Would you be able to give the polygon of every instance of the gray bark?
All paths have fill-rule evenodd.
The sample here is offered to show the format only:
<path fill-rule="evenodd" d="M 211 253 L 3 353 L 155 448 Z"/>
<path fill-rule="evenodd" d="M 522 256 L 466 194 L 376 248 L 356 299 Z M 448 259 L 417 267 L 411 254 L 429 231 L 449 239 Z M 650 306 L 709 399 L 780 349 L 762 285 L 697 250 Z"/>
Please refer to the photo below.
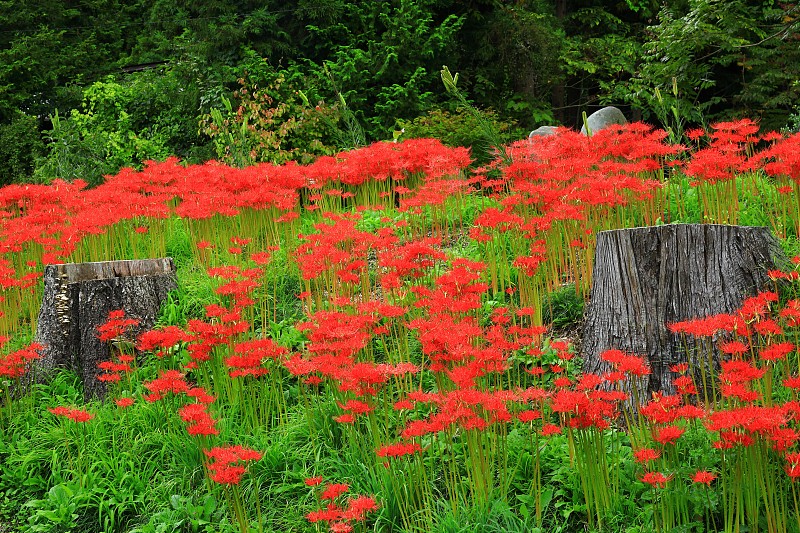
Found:
<path fill-rule="evenodd" d="M 152 328 L 159 314 L 161 305 L 170 291 L 177 288 L 174 263 L 170 257 L 160 259 L 52 265 L 45 266 L 43 299 L 37 323 L 37 341 L 44 345 L 42 357 L 37 363 L 37 379 L 45 379 L 61 368 L 73 370 L 83 379 L 85 397 L 104 396 L 105 384 L 97 379 L 98 363 L 110 359 L 110 346 L 98 340 L 97 327 L 107 322 L 109 311 L 123 309 L 127 317 L 138 319 L 141 323 L 130 331 L 134 337 Z"/>
<path fill-rule="evenodd" d="M 778 243 L 767 228 L 715 225 L 674 224 L 670 225 L 607 231 L 598 233 L 593 274 L 593 283 L 582 342 L 582 354 L 585 372 L 604 374 L 611 366 L 599 358 L 606 349 L 617 349 L 646 357 L 653 373 L 645 378 L 638 398 L 649 398 L 654 390 L 673 395 L 676 391 L 672 382 L 677 376 L 668 367 L 687 360 L 681 337 L 668 331 L 667 324 L 738 310 L 744 299 L 764 289 L 769 280 L 767 270 L 785 267 L 789 264 Z M 695 375 L 695 382 L 700 389 L 700 380 Z"/>

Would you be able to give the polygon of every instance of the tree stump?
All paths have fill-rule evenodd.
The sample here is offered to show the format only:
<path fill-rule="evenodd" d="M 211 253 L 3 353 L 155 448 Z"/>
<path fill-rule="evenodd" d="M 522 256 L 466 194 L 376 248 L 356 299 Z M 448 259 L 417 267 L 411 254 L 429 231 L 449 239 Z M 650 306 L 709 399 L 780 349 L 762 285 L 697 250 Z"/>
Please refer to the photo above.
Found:
<path fill-rule="evenodd" d="M 176 289 L 175 267 L 171 258 L 50 265 L 45 266 L 43 299 L 38 318 L 36 339 L 44 346 L 41 359 L 37 363 L 37 376 L 47 377 L 60 368 L 73 370 L 83 379 L 85 397 L 104 396 L 105 384 L 97 379 L 99 363 L 110 359 L 110 346 L 98 339 L 97 327 L 107 322 L 110 311 L 122 309 L 128 317 L 138 319 L 139 325 L 131 329 L 133 336 L 152 328 L 159 314 L 162 302 L 166 300 L 169 291 Z"/>
<path fill-rule="evenodd" d="M 669 323 L 736 311 L 745 299 L 763 289 L 769 280 L 767 271 L 787 267 L 790 263 L 767 228 L 718 225 L 676 224 L 598 232 L 593 273 L 593 283 L 582 340 L 582 354 L 585 372 L 604 374 L 611 366 L 600 359 L 600 354 L 611 348 L 647 357 L 652 373 L 644 379 L 644 390 L 638 392 L 641 399 L 649 398 L 652 392 L 676 393 L 673 381 L 678 375 L 669 370 L 670 366 L 687 360 L 680 336 L 666 329 Z"/>

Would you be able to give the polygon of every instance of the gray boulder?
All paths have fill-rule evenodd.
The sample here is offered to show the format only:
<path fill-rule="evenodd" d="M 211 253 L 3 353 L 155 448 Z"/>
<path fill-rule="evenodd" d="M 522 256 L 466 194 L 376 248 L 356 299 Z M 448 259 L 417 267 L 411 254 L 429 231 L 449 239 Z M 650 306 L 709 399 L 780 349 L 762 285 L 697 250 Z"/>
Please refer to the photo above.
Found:
<path fill-rule="evenodd" d="M 623 113 L 618 108 L 611 106 L 607 106 L 591 114 L 587 119 L 586 123 L 581 129 L 581 133 L 585 135 L 587 134 L 586 127 L 587 125 L 592 134 L 615 124 L 622 125 L 629 124 Z"/>
<path fill-rule="evenodd" d="M 540 136 L 546 136 L 553 135 L 556 131 L 558 127 L 552 126 L 542 126 L 530 132 L 529 138 Z"/>

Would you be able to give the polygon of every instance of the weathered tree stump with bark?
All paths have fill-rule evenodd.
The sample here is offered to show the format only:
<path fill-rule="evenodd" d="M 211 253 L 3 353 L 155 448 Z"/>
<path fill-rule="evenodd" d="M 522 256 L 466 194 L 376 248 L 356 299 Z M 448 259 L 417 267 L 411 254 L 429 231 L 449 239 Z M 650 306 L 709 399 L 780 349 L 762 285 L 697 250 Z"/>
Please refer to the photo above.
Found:
<path fill-rule="evenodd" d="M 789 264 L 778 243 L 767 228 L 718 225 L 675 224 L 669 225 L 598 232 L 593 273 L 593 283 L 582 340 L 582 354 L 585 372 L 604 374 L 611 366 L 599 358 L 605 350 L 616 349 L 646 357 L 652 373 L 644 379 L 644 391 L 639 391 L 639 399 L 649 398 L 654 390 L 673 395 L 677 391 L 672 382 L 678 376 L 669 370 L 669 366 L 688 360 L 680 336 L 669 331 L 668 324 L 737 310 L 745 299 L 763 289 L 769 280 L 767 272 Z"/>
<path fill-rule="evenodd" d="M 171 258 L 50 265 L 45 267 L 43 299 L 37 326 L 37 342 L 44 345 L 42 357 L 37 363 L 37 377 L 51 375 L 56 368 L 72 369 L 82 378 L 86 398 L 105 394 L 105 384 L 97 379 L 99 363 L 110 358 L 110 346 L 98 339 L 97 327 L 107 322 L 110 311 L 122 309 L 128 317 L 138 319 L 140 324 L 130 330 L 133 335 L 151 329 L 169 292 L 177 287 L 174 264 Z"/>

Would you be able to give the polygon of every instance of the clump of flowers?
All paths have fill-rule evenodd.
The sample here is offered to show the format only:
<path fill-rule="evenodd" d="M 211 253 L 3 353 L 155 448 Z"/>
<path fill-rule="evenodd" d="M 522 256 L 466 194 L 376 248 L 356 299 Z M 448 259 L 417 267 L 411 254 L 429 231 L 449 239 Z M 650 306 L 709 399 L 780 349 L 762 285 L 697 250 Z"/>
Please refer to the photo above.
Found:
<path fill-rule="evenodd" d="M 349 485 L 341 483 L 328 483 L 319 494 L 320 504 L 328 502 L 325 507 L 309 513 L 305 517 L 312 523 L 318 523 L 323 522 L 328 524 L 329 530 L 333 533 L 348 533 L 353 531 L 353 523 L 365 522 L 367 513 L 376 511 L 379 507 L 374 497 L 362 495 L 351 497 L 342 502 L 341 496 L 349 491 Z M 316 477 L 305 479 L 306 486 L 319 487 L 324 478 Z"/>

